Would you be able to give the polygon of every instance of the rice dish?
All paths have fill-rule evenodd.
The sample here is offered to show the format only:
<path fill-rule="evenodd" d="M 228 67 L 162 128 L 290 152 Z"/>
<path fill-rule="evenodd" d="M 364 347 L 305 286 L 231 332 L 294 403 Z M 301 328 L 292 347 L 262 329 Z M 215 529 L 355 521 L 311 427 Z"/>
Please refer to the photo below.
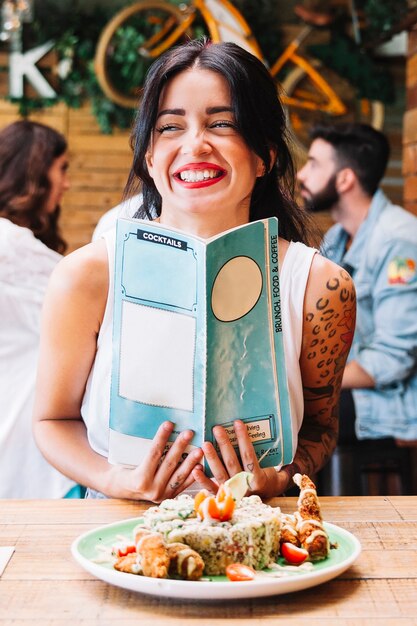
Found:
<path fill-rule="evenodd" d="M 242 563 L 258 570 L 265 568 L 269 563 L 276 561 L 279 554 L 281 525 L 281 511 L 279 507 L 272 507 L 266 504 L 256 495 L 244 497 L 234 511 L 231 520 L 222 522 L 208 519 L 201 520 L 194 511 L 194 499 L 187 495 L 182 495 L 173 500 L 165 500 L 158 506 L 152 507 L 143 514 L 144 526 L 155 532 L 161 533 L 167 543 L 181 542 L 199 553 L 205 562 L 204 575 L 224 575 L 227 564 Z"/>

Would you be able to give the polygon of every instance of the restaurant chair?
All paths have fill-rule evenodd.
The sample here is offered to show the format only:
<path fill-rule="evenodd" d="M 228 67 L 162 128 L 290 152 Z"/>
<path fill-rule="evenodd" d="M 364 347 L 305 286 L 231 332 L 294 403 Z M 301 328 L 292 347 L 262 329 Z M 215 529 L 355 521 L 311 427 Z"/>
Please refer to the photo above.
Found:
<path fill-rule="evenodd" d="M 412 495 L 416 492 L 415 479 L 415 449 L 408 447 L 398 447 L 392 438 L 386 439 L 364 440 L 353 443 L 338 445 L 329 462 L 317 475 L 318 494 L 322 495 L 341 496 L 350 496 L 361 495 L 365 496 L 384 495 Z"/>

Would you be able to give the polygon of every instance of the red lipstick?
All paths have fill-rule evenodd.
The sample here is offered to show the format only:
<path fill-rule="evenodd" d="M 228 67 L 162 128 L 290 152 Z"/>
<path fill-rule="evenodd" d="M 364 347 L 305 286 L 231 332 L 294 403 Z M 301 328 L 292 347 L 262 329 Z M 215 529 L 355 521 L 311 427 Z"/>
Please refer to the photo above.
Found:
<path fill-rule="evenodd" d="M 186 188 L 191 188 L 189 189 L 207 187 L 217 183 L 226 176 L 227 172 L 216 164 L 205 162 L 194 163 L 196 162 L 186 164 L 175 171 L 173 175 L 177 183 Z M 208 170 L 215 175 L 208 178 L 204 178 L 200 180 L 185 180 L 181 177 L 181 173 L 187 171 L 203 171 Z"/>

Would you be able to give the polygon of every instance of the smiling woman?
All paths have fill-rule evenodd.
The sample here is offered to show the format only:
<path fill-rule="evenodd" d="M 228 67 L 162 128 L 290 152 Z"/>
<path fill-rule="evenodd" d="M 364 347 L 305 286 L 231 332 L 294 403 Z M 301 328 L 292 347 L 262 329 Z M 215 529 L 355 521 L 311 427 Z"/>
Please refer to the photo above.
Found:
<path fill-rule="evenodd" d="M 264 497 L 284 493 L 296 471 L 312 475 L 328 460 L 337 440 L 337 411 L 341 378 L 354 326 L 355 295 L 351 279 L 341 268 L 321 257 L 313 247 L 309 218 L 293 201 L 294 171 L 288 142 L 285 116 L 274 82 L 261 61 L 235 44 L 194 41 L 170 50 L 150 67 L 131 139 L 133 162 L 125 192 L 129 195 L 140 187 L 144 202 L 136 217 L 160 220 L 163 225 L 206 238 L 257 219 L 278 216 L 280 233 L 278 250 L 281 290 L 282 321 L 292 421 L 299 438 L 293 462 L 285 467 L 261 469 L 245 425 L 239 420 L 233 422 L 240 453 L 239 460 L 222 426 L 214 428 L 218 448 L 207 442 L 185 455 L 194 433 L 190 430 L 180 433 L 165 455 L 165 449 L 175 426 L 169 421 L 161 425 L 146 456 L 137 459 L 137 467 L 131 468 L 108 464 L 110 372 L 112 348 L 113 295 L 115 231 L 107 232 L 102 239 L 66 257 L 54 273 L 45 306 L 35 419 L 36 441 L 49 461 L 69 476 L 105 496 L 158 501 L 176 496 L 196 481 L 214 493 L 220 483 L 244 469 L 252 472 L 251 490 Z M 221 315 L 228 315 L 226 298 L 221 293 L 215 304 Z M 204 456 L 214 478 L 206 477 L 201 463 Z M 149 374 L 158 381 L 158 370 Z"/>

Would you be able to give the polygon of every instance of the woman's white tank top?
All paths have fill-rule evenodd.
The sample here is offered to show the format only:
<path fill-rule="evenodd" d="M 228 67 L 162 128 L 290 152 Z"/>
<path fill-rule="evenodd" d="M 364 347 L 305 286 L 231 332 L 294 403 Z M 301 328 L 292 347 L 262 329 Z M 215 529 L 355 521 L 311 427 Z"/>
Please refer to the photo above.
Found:
<path fill-rule="evenodd" d="M 291 242 L 286 253 L 280 272 L 280 282 L 283 336 L 292 419 L 295 433 L 299 431 L 303 420 L 304 408 L 303 392 L 299 360 L 301 351 L 303 324 L 303 309 L 305 290 L 313 257 L 317 250 L 300 243 Z M 98 454 L 108 457 L 109 416 L 111 373 L 114 277 L 115 245 L 115 228 L 103 234 L 107 247 L 109 270 L 109 288 L 105 312 L 98 338 L 96 357 L 88 379 L 81 409 L 81 414 L 86 425 L 90 445 Z M 295 437 L 293 453 L 298 443 Z"/>

